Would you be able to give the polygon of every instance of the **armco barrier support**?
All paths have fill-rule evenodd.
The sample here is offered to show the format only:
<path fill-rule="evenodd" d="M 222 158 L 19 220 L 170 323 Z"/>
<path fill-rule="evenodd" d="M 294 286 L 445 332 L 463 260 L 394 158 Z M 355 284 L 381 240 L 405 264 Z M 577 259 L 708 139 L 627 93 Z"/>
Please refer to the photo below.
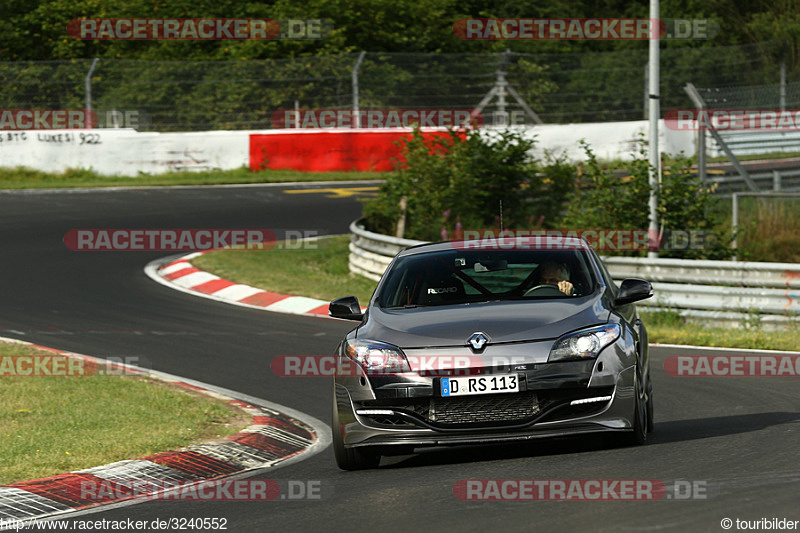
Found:
<path fill-rule="evenodd" d="M 675 310 L 685 316 L 700 319 L 711 324 L 739 325 L 757 320 L 768 329 L 800 321 L 800 265 L 791 263 L 771 263 L 618 257 L 603 257 L 615 281 L 631 277 L 647 279 L 653 283 L 655 296 L 638 304 L 645 310 Z M 361 221 L 355 221 L 350 225 L 349 266 L 351 271 L 377 281 L 395 255 L 402 249 L 425 242 L 387 236 L 365 230 Z"/>

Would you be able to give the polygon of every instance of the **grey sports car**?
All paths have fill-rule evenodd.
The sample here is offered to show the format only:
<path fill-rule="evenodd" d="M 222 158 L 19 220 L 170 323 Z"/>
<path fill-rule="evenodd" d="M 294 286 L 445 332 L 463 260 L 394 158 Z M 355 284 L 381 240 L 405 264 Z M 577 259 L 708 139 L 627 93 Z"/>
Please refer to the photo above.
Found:
<path fill-rule="evenodd" d="M 417 447 L 499 442 L 599 432 L 618 432 L 629 444 L 643 444 L 653 427 L 653 405 L 647 333 L 633 303 L 653 295 L 650 282 L 627 278 L 618 287 L 593 249 L 582 239 L 560 238 L 542 246 L 489 240 L 427 244 L 406 249 L 396 256 L 381 279 L 364 313 L 355 297 L 340 298 L 330 303 L 329 315 L 359 322 L 345 337 L 336 351 L 339 368 L 333 386 L 333 447 L 339 468 L 350 470 L 378 467 L 382 455 L 410 453 Z"/>

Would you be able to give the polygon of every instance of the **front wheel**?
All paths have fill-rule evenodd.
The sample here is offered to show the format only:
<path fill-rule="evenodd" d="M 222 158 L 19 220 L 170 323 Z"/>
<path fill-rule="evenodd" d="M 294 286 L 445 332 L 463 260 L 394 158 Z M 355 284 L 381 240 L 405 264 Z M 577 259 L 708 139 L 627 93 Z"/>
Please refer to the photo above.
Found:
<path fill-rule="evenodd" d="M 647 434 L 651 426 L 648 415 L 652 412 L 652 404 L 650 400 L 645 398 L 645 388 L 642 375 L 641 368 L 637 364 L 636 375 L 633 432 L 626 435 L 625 443 L 630 446 L 646 444 Z"/>
<path fill-rule="evenodd" d="M 370 469 L 378 467 L 381 458 L 380 454 L 365 448 L 345 448 L 343 440 L 336 402 L 334 397 L 332 420 L 332 436 L 334 453 L 337 464 L 341 469 L 351 471 L 357 470 Z"/>

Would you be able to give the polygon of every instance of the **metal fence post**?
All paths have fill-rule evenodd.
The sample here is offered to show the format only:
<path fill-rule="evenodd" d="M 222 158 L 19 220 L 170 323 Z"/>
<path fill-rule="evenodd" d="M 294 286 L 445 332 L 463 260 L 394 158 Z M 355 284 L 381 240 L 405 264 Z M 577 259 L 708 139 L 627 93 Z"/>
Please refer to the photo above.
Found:
<path fill-rule="evenodd" d="M 502 54 L 501 66 L 496 73 L 496 85 L 497 89 L 496 93 L 497 99 L 497 113 L 501 118 L 503 124 L 508 124 L 508 114 L 506 108 L 507 81 L 505 75 L 506 73 L 505 69 L 508 62 L 508 58 L 510 50 L 506 49 Z"/>
<path fill-rule="evenodd" d="M 781 176 L 780 172 L 776 169 L 774 170 L 773 171 L 773 191 L 781 191 L 782 187 L 781 180 Z"/>
<path fill-rule="evenodd" d="M 731 247 L 734 252 L 732 259 L 734 261 L 738 260 L 737 254 L 738 244 L 738 234 L 737 236 L 738 228 L 738 193 L 734 192 L 732 195 L 732 225 L 733 239 L 731 245 Z"/>
<path fill-rule="evenodd" d="M 366 54 L 366 51 L 361 51 L 353 68 L 352 75 L 353 108 L 353 113 L 355 121 L 355 127 L 359 127 L 361 122 L 358 114 L 359 110 L 359 98 L 358 75 L 358 71 L 363 60 Z"/>
<path fill-rule="evenodd" d="M 698 175 L 701 183 L 705 183 L 706 179 L 706 132 L 699 127 L 699 118 L 698 116 L 697 127 L 697 139 Z M 705 110 L 705 102 L 699 94 L 693 84 L 688 82 L 684 89 L 699 111 Z"/>
<path fill-rule="evenodd" d="M 644 67 L 644 81 L 643 110 L 643 119 L 648 121 L 649 115 L 649 61 Z"/>
<path fill-rule="evenodd" d="M 782 111 L 785 110 L 786 100 L 786 54 L 787 44 L 784 40 L 782 47 L 781 59 L 780 66 L 780 90 L 779 88 L 780 96 L 780 108 Z"/>
<path fill-rule="evenodd" d="M 659 185 L 659 178 L 658 171 L 660 164 L 659 147 L 660 92 L 660 38 L 650 39 L 648 65 L 649 69 L 648 90 L 648 120 L 649 124 L 648 147 L 649 174 L 648 181 L 650 188 L 648 207 L 649 207 L 649 233 L 651 237 L 657 234 L 659 228 L 658 219 L 658 202 L 657 193 Z M 655 34 L 655 22 L 659 17 L 659 0 L 650 0 L 651 31 Z M 647 254 L 647 258 L 658 258 L 658 251 L 651 249 Z"/>
<path fill-rule="evenodd" d="M 87 111 L 91 111 L 92 107 L 91 104 L 91 77 L 99 58 L 94 58 L 85 79 L 85 96 L 86 102 L 85 106 Z"/>

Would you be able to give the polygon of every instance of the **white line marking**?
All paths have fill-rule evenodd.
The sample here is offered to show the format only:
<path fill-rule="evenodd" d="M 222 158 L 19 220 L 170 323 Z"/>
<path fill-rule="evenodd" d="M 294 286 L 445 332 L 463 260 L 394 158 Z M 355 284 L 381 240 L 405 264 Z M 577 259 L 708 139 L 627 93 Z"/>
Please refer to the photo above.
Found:
<path fill-rule="evenodd" d="M 384 180 L 358 180 L 354 181 L 320 181 L 265 183 L 224 184 L 212 185 L 184 185 L 162 186 L 123 186 L 88 188 L 59 188 L 37 189 L 0 189 L 0 194 L 55 194 L 59 193 L 68 194 L 102 192 L 111 192 L 145 190 L 162 190 L 202 189 L 225 188 L 265 188 L 288 187 L 301 187 L 311 189 L 319 187 L 327 187 L 335 185 L 339 185 L 346 189 L 348 185 L 372 184 L 377 185 L 383 184 Z"/>
<path fill-rule="evenodd" d="M 188 261 L 181 261 L 172 265 L 163 268 L 160 272 L 163 275 L 168 275 L 173 273 L 187 268 L 191 268 L 193 265 Z"/>
<path fill-rule="evenodd" d="M 311 310 L 319 307 L 328 303 L 328 302 L 320 300 L 297 296 L 293 296 L 281 301 L 275 303 L 265 308 L 271 311 L 275 311 L 293 314 L 304 314 Z"/>
<path fill-rule="evenodd" d="M 230 299 L 238 301 L 247 298 L 263 291 L 264 290 L 241 284 L 235 284 L 214 292 L 213 295 L 221 299 Z"/>
<path fill-rule="evenodd" d="M 243 303 L 240 301 L 234 301 L 228 298 L 226 292 L 229 288 L 223 289 L 212 294 L 207 294 L 191 290 L 177 285 L 161 277 L 158 273 L 160 265 L 170 263 L 170 258 L 155 260 L 146 265 L 144 269 L 145 274 L 154 281 L 171 289 L 195 296 L 218 301 L 223 303 L 265 311 L 270 311 L 270 308 L 262 306 Z M 330 316 L 315 314 L 300 314 L 296 316 L 308 317 L 312 319 L 320 319 L 331 320 Z M 239 300 L 263 291 L 263 289 L 252 288 L 245 285 L 236 285 L 236 287 L 247 287 L 253 291 L 238 299 Z M 171 260 L 175 260 L 174 255 Z M 223 294 L 223 297 L 218 296 Z"/>
<path fill-rule="evenodd" d="M 714 347 L 689 345 L 667 344 L 649 343 L 650 347 L 659 347 L 676 348 L 701 350 L 718 351 L 731 351 L 742 352 L 757 353 L 780 354 L 800 355 L 800 352 L 792 351 L 771 350 L 761 349 L 732 348 L 728 347 Z"/>
<path fill-rule="evenodd" d="M 209 273 L 201 271 L 202 272 L 196 272 L 173 279 L 172 282 L 180 286 L 188 288 L 194 287 L 210 281 L 220 279 L 219 277 Z"/>

